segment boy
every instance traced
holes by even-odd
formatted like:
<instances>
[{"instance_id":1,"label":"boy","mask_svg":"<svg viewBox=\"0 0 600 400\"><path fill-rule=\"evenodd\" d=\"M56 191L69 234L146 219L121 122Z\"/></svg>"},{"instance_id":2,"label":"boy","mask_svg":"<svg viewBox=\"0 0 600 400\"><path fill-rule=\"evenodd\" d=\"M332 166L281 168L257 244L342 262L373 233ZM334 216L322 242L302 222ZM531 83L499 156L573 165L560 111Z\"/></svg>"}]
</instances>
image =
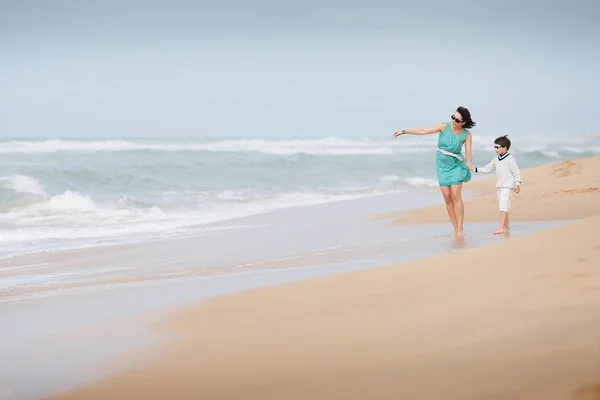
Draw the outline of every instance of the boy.
<instances>
[{"instance_id":1,"label":"boy","mask_svg":"<svg viewBox=\"0 0 600 400\"><path fill-rule=\"evenodd\" d=\"M471 167L471 170L477 173L488 173L496 170L497 177L497 181L496 185L498 193L498 199L500 211L500 226L493 234L501 234L509 231L509 223L508 212L510 208L510 197L512 192L519 193L521 184L520 171L515 159L508 151L511 146L511 142L506 135L498 138L494 142L494 147L497 157L494 157L491 162L482 168Z\"/></svg>"}]
</instances>

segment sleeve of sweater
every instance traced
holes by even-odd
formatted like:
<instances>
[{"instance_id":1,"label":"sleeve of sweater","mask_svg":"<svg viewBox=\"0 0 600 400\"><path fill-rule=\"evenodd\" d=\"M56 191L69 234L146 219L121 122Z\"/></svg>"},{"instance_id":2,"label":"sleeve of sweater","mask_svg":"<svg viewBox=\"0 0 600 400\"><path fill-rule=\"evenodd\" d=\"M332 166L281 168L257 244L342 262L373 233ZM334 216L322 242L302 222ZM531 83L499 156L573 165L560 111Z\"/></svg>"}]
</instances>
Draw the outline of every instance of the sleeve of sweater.
<instances>
[{"instance_id":1,"label":"sleeve of sweater","mask_svg":"<svg viewBox=\"0 0 600 400\"><path fill-rule=\"evenodd\" d=\"M476 168L475 171L477 173L489 173L495 170L496 169L495 160L496 159L495 157L484 167L480 168Z\"/></svg>"},{"instance_id":2,"label":"sleeve of sweater","mask_svg":"<svg viewBox=\"0 0 600 400\"><path fill-rule=\"evenodd\" d=\"M509 160L509 164L510 170L515 180L515 184L520 185L521 183L521 177L520 170L517 164L516 159L512 156L510 156L508 162Z\"/></svg>"}]
</instances>

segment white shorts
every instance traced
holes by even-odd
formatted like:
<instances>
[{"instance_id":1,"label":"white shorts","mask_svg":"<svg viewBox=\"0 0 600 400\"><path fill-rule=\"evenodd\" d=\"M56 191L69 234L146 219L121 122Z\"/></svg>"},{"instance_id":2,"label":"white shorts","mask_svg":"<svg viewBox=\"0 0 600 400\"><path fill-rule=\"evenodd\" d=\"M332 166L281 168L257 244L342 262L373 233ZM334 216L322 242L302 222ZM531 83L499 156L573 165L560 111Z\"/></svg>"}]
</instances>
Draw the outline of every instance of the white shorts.
<instances>
[{"instance_id":1,"label":"white shorts","mask_svg":"<svg viewBox=\"0 0 600 400\"><path fill-rule=\"evenodd\" d=\"M513 191L513 188L507 188L503 187L501 188L497 188L498 194L498 196L499 208L501 212L508 212L510 208L510 197Z\"/></svg>"}]
</instances>

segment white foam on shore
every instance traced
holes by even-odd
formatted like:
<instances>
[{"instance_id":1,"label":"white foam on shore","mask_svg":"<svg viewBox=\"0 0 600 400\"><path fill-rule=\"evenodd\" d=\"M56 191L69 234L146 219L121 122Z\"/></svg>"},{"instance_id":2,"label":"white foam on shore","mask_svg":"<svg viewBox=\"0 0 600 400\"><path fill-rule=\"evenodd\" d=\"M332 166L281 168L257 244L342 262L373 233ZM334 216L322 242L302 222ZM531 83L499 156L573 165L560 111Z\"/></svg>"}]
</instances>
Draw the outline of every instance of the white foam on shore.
<instances>
[{"instance_id":1,"label":"white foam on shore","mask_svg":"<svg viewBox=\"0 0 600 400\"><path fill-rule=\"evenodd\" d=\"M4 189L28 195L13 201L11 208L0 213L0 242L7 246L0 246L0 258L24 252L44 250L77 248L87 244L112 243L134 239L142 240L150 235L175 235L203 231L203 225L264 213L280 209L322 204L382 195L402 191L407 186L420 187L427 186L426 178L417 178L399 185L391 181L389 187L381 189L357 188L337 191L330 189L309 189L305 191L293 191L278 193L266 193L254 190L224 190L213 193L180 193L171 191L158 195L158 199L168 205L175 199L186 206L172 209L143 205L130 196L124 196L113 202L96 202L88 195L69 190L51 197L40 182L28 176L16 175L2 178Z\"/></svg>"},{"instance_id":2,"label":"white foam on shore","mask_svg":"<svg viewBox=\"0 0 600 400\"><path fill-rule=\"evenodd\" d=\"M282 156L301 154L320 156L341 156L360 155L371 156L397 154L430 152L437 138L432 135L425 137L403 137L396 139L391 138L371 140L365 139L350 139L335 137L312 139L237 139L215 140L172 140L168 141L136 140L96 140L88 141L55 139L34 141L0 141L0 154L11 154L20 153L24 154L69 152L73 153L143 151L166 152L212 152L241 153L259 153ZM563 146L560 138L528 136L511 137L516 147L526 152L549 152L558 150L574 153L600 153L599 136L584 136L571 138L567 147ZM490 148L495 137L487 135L473 134L474 149Z\"/></svg>"}]
</instances>

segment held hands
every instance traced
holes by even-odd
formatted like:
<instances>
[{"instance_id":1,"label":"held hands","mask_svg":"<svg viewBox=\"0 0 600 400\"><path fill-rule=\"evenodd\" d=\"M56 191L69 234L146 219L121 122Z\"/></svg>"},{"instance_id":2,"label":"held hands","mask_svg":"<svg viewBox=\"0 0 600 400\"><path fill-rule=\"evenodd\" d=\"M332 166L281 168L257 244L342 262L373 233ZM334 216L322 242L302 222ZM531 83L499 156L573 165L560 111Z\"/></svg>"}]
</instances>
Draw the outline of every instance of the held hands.
<instances>
[{"instance_id":1,"label":"held hands","mask_svg":"<svg viewBox=\"0 0 600 400\"><path fill-rule=\"evenodd\" d=\"M471 162L467 162L466 164L467 168L473 172L475 172L475 167Z\"/></svg>"},{"instance_id":2,"label":"held hands","mask_svg":"<svg viewBox=\"0 0 600 400\"><path fill-rule=\"evenodd\" d=\"M515 187L513 189L514 193L516 194L520 193L520 185L515 185Z\"/></svg>"}]
</instances>

